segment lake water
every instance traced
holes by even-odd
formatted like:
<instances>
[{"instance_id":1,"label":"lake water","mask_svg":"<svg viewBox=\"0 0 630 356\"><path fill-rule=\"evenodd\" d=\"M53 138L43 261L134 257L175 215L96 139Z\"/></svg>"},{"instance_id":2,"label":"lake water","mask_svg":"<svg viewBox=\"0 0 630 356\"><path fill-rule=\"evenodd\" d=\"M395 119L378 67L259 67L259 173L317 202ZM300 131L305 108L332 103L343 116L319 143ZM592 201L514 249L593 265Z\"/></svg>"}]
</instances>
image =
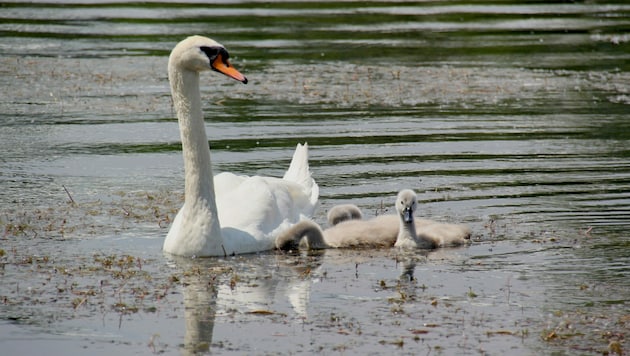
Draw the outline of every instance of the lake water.
<instances>
[{"instance_id":1,"label":"lake water","mask_svg":"<svg viewBox=\"0 0 630 356\"><path fill-rule=\"evenodd\" d=\"M0 349L8 354L145 354L149 353L342 354L405 354L574 355L630 353L630 24L630 6L623 1L603 3L396 1L366 2L156 2L144 3L72 1L50 2L1 2L0 9ZM221 259L172 259L162 255L161 246L170 221L183 201L183 166L177 122L171 105L166 66L171 48L190 34L204 34L226 45L233 64L251 80L246 86L209 72L202 75L202 96L215 171L282 176L297 142L309 142L311 169L320 188L320 205L314 219L323 224L329 207L353 201L369 216L389 211L398 190L412 187L419 195L421 217L469 224L475 233L471 246L405 254L395 250L334 250L310 254L265 253Z\"/></svg>"}]
</instances>

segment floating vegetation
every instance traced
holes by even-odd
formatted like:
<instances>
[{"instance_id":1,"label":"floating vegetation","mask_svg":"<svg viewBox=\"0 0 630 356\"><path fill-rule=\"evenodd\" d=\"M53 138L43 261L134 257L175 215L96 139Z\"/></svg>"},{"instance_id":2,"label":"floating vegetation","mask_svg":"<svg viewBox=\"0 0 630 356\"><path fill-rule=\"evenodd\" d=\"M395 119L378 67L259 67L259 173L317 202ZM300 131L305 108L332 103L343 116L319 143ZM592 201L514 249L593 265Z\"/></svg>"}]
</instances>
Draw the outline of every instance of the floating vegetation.
<instances>
[{"instance_id":1,"label":"floating vegetation","mask_svg":"<svg viewBox=\"0 0 630 356\"><path fill-rule=\"evenodd\" d=\"M183 195L170 192L158 192L154 193L140 192L127 193L123 192L117 192L101 200L91 201L71 200L60 202L53 207L26 209L16 208L3 210L0 214L0 238L9 239L24 238L62 240L67 238L117 234L132 228L136 231L139 226L151 226L153 230L160 230L168 227L178 208L183 201ZM67 187L63 186L63 190L71 197Z\"/></svg>"},{"instance_id":2,"label":"floating vegetation","mask_svg":"<svg viewBox=\"0 0 630 356\"><path fill-rule=\"evenodd\" d=\"M276 314L275 312L268 310L253 310L248 312L249 314L262 315L272 315Z\"/></svg>"},{"instance_id":3,"label":"floating vegetation","mask_svg":"<svg viewBox=\"0 0 630 356\"><path fill-rule=\"evenodd\" d=\"M541 339L550 344L560 344L584 352L589 352L605 354L624 355L623 347L623 343L627 342L628 337L627 333L630 328L630 314L616 316L604 314L594 314L585 310L563 311L558 310L553 313L551 322L554 328L544 329L541 334ZM584 340L592 340L586 344Z\"/></svg>"},{"instance_id":4,"label":"floating vegetation","mask_svg":"<svg viewBox=\"0 0 630 356\"><path fill-rule=\"evenodd\" d=\"M75 310L111 310L122 314L135 313L141 310L155 310L157 307L151 303L160 303L163 289L172 287L172 282L166 278L161 282L157 280L141 267L147 262L140 258L127 255L109 255L95 254L91 257L77 256L72 260L58 259L46 256L21 255L18 250L4 257L4 276L21 275L20 279L7 278L0 289L0 299L7 305L13 306L4 313L10 313L21 306L32 305L35 296L37 302L47 306L47 310L55 315L72 318Z\"/></svg>"}]
</instances>

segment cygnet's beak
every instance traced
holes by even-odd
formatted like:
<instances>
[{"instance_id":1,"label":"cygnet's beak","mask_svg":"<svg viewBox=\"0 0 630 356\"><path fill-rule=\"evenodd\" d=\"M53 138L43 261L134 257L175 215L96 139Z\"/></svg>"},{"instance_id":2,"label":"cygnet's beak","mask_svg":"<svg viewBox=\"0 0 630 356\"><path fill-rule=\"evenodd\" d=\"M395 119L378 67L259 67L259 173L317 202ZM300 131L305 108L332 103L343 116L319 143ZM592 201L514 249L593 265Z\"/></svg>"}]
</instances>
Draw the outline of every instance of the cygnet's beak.
<instances>
[{"instance_id":1,"label":"cygnet's beak","mask_svg":"<svg viewBox=\"0 0 630 356\"><path fill-rule=\"evenodd\" d=\"M403 211L403 221L406 223L412 223L413 221L413 217L411 207L406 207Z\"/></svg>"},{"instance_id":2,"label":"cygnet's beak","mask_svg":"<svg viewBox=\"0 0 630 356\"><path fill-rule=\"evenodd\" d=\"M218 54L214 60L211 65L213 69L225 75L243 83L243 84L247 84L248 81L247 78L232 66L227 59L223 59L222 55Z\"/></svg>"}]
</instances>

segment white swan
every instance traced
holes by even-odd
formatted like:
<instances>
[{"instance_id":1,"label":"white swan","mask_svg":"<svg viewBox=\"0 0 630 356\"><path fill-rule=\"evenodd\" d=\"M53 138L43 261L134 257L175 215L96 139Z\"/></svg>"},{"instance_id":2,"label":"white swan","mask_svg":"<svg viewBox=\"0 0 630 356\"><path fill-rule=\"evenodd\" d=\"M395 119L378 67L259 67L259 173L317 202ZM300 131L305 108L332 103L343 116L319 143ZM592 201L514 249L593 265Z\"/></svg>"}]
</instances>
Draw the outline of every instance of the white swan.
<instances>
[{"instance_id":1,"label":"white swan","mask_svg":"<svg viewBox=\"0 0 630 356\"><path fill-rule=\"evenodd\" d=\"M170 254L186 256L221 256L254 252L273 249L276 235L304 217L312 215L318 198L319 188L312 178L308 167L308 146L298 144L289 168L282 179L256 176L252 177L239 176L228 173L222 173L213 178L212 173L209 146L202 114L199 86L199 72L213 70L247 84L247 79L229 64L229 54L222 45L210 39L200 36L192 36L177 44L170 54L168 68L172 96L180 127L185 175L185 203L175 218L163 245L163 250Z\"/></svg>"},{"instance_id":2,"label":"white swan","mask_svg":"<svg viewBox=\"0 0 630 356\"><path fill-rule=\"evenodd\" d=\"M350 219L337 224L323 231L317 224L309 220L302 221L280 234L276 240L276 248L284 250L297 248L303 242L311 249L366 247L387 247L396 246L406 248L418 248L431 249L439 247L454 246L467 243L470 238L470 229L465 225L441 223L432 220L422 219L415 220L413 215L417 206L417 196L412 190L406 189L399 192L396 201L396 207L397 215L382 215L369 220ZM347 206L340 211L355 211Z\"/></svg>"}]
</instances>

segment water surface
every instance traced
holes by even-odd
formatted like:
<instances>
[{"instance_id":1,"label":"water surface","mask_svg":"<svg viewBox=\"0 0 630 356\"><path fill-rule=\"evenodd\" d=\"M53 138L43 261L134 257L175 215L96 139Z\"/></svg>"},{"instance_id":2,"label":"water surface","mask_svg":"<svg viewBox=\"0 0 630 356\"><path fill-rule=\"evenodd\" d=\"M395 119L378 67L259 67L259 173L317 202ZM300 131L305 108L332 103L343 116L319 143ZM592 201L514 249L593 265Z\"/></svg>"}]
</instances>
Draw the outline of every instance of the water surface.
<instances>
[{"instance_id":1,"label":"water surface","mask_svg":"<svg viewBox=\"0 0 630 356\"><path fill-rule=\"evenodd\" d=\"M282 353L515 354L589 354L628 349L629 312L630 140L629 46L630 8L626 3L410 2L145 2L85 2L55 3L1 2L0 25L0 224L1 228L0 343L6 352L65 354L70 350L86 353ZM251 81L245 86L210 73L202 75L202 96L215 171L282 176L297 142L309 141L312 170L321 192L316 221L324 223L326 211L337 203L355 202L369 216L389 211L397 190L411 188L418 192L422 217L470 224L475 233L472 246L402 255L399 251L330 251L314 254L285 255L274 252L223 259L174 260L163 257L160 247L170 222L183 200L183 168L178 128L171 105L166 70L168 52L178 41L191 34L205 34L225 44L234 63Z\"/></svg>"}]
</instances>

